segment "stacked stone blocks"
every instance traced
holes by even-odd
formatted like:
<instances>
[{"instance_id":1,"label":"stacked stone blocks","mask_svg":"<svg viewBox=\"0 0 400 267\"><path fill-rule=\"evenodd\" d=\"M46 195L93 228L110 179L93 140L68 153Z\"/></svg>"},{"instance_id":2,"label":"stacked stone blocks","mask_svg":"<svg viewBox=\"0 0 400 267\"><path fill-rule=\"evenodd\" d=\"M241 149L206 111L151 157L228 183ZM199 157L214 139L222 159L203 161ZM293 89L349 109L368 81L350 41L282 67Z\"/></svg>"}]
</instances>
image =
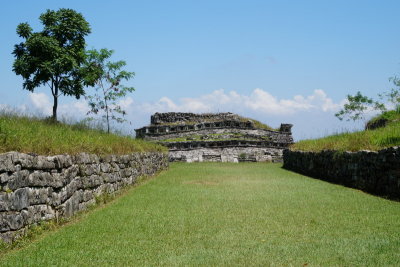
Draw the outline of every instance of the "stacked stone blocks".
<instances>
[{"instance_id":1,"label":"stacked stone blocks","mask_svg":"<svg viewBox=\"0 0 400 267\"><path fill-rule=\"evenodd\" d=\"M117 192L123 187L133 184L138 177L151 175L168 167L168 156L163 153L139 153L119 156L115 155L101 156L83 153L75 156L68 155L44 156L31 155L15 152L0 154L0 239L6 242L10 242L24 234L28 226L43 221L65 217L69 217L95 203L95 197L107 193Z\"/></svg>"},{"instance_id":2,"label":"stacked stone blocks","mask_svg":"<svg viewBox=\"0 0 400 267\"><path fill-rule=\"evenodd\" d=\"M170 161L200 162L205 161L239 162L248 161L282 161L282 151L293 142L291 131L292 124L281 124L280 129L276 130L257 127L255 121L241 117L239 115L231 113L211 113L201 114L168 112L170 113L156 113L151 116L151 125L135 130L137 137L157 142L168 147Z\"/></svg>"},{"instance_id":3,"label":"stacked stone blocks","mask_svg":"<svg viewBox=\"0 0 400 267\"><path fill-rule=\"evenodd\" d=\"M342 152L329 150L318 152L295 151L285 150L283 155L284 163L284 168L326 181L343 185L359 189L363 191L393 199L400 200L400 147L393 147L377 151Z\"/></svg>"}]
</instances>

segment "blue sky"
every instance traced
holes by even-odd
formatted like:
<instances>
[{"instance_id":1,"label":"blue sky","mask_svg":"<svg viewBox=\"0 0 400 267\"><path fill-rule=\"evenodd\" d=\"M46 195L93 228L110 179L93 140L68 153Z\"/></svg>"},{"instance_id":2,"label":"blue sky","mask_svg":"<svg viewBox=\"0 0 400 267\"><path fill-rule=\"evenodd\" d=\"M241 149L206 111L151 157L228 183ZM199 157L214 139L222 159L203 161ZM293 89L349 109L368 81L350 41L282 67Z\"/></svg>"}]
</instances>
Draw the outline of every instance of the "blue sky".
<instances>
[{"instance_id":1,"label":"blue sky","mask_svg":"<svg viewBox=\"0 0 400 267\"><path fill-rule=\"evenodd\" d=\"M400 73L400 50L399 18L400 1L243 1L188 1L55 1L31 1L2 1L0 48L0 104L37 111L47 115L51 106L49 89L44 87L36 90L34 94L22 89L22 79L12 72L13 57L11 53L15 44L21 41L15 33L16 26L22 22L29 22L36 32L42 28L37 17L47 9L71 8L81 12L92 27L92 32L87 39L88 48L107 48L115 50L114 60L124 59L128 63L127 70L136 72L136 77L127 83L137 89L134 93L122 101L132 125L124 125L124 129L137 128L149 123L149 115L155 112L176 111L211 112L229 111L255 118L273 126L286 122L295 124L293 131L296 139L311 138L334 132L362 127L362 122L355 125L338 121L334 115L348 93L352 94L359 90L372 97L390 88L388 78ZM60 101L60 113L79 119L84 116L86 106L84 99L78 100L64 96Z\"/></svg>"}]
</instances>

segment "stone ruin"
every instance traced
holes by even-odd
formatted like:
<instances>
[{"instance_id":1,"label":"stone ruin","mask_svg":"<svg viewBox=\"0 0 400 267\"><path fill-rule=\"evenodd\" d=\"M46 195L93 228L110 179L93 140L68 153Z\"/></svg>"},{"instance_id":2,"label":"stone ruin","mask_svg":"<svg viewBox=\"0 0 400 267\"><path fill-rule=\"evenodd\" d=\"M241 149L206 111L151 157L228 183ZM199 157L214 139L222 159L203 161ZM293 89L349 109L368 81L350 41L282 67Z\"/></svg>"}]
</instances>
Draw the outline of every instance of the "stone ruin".
<instances>
[{"instance_id":1,"label":"stone ruin","mask_svg":"<svg viewBox=\"0 0 400 267\"><path fill-rule=\"evenodd\" d=\"M229 162L244 162L248 161L257 162L282 162L283 150L293 143L292 133L291 132L292 124L281 124L280 129L273 129L266 125L254 120L242 117L233 113L211 113L201 114L168 112L170 113L156 113L151 116L151 125L135 130L137 138L142 138L149 141L153 141L168 147L170 161L198 162L206 161Z\"/></svg>"}]
</instances>

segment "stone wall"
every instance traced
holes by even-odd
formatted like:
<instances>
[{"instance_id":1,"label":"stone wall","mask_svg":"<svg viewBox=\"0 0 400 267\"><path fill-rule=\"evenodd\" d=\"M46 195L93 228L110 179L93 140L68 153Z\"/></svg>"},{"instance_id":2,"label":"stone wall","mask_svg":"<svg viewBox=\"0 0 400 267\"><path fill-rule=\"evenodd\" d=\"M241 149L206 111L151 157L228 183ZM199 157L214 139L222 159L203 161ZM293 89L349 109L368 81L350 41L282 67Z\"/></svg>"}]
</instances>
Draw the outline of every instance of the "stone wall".
<instances>
[{"instance_id":1,"label":"stone wall","mask_svg":"<svg viewBox=\"0 0 400 267\"><path fill-rule=\"evenodd\" d=\"M201 122L194 124L170 125L153 125L144 127L136 130L136 137L148 139L148 137L164 138L164 135L171 134L184 134L188 132L195 131L201 131L215 129L254 129L254 126L252 122L225 121L218 121L214 122Z\"/></svg>"},{"instance_id":2,"label":"stone wall","mask_svg":"<svg viewBox=\"0 0 400 267\"><path fill-rule=\"evenodd\" d=\"M234 121L226 121L204 122L193 124L171 125L156 125L146 126L139 129L135 129L136 137L141 138L148 140L159 140L171 138L171 136L185 136L196 133L199 134L208 134L214 132L224 131L237 132L254 132L258 135L278 136L279 135L284 134L291 137L291 129L293 125L291 124L281 124L279 131L277 130L257 129L251 121L246 122ZM293 141L292 137L291 142Z\"/></svg>"},{"instance_id":3,"label":"stone wall","mask_svg":"<svg viewBox=\"0 0 400 267\"><path fill-rule=\"evenodd\" d=\"M205 136L209 135L222 134L239 134L244 137L248 137L252 139L269 140L277 142L290 144L294 142L291 133L287 133L281 132L262 129L249 129L227 128L209 128L211 129L206 129L194 131L194 130L182 132L169 132L162 135L147 135L144 139L151 141L155 141L167 139L171 139L187 137L198 135Z\"/></svg>"},{"instance_id":4,"label":"stone wall","mask_svg":"<svg viewBox=\"0 0 400 267\"><path fill-rule=\"evenodd\" d=\"M186 149L182 148L178 149L171 149L169 152L169 157L170 161L197 162L201 162L205 161L212 162L244 162L248 161L255 162L282 162L282 149L273 148L269 147L262 147L242 145L243 146L234 146L230 147L226 146L219 146L204 148L194 148Z\"/></svg>"},{"instance_id":5,"label":"stone wall","mask_svg":"<svg viewBox=\"0 0 400 267\"><path fill-rule=\"evenodd\" d=\"M116 155L102 156L82 154L74 156L66 155L50 156L50 157L31 155L15 152L0 154L0 238L6 242L10 242L24 234L28 226L46 220L69 217L90 205L95 203L95 197L105 193L113 193L128 185L134 184L138 177L152 175L168 167L168 155L163 153L135 153L130 155L114 156Z\"/></svg>"},{"instance_id":6,"label":"stone wall","mask_svg":"<svg viewBox=\"0 0 400 267\"><path fill-rule=\"evenodd\" d=\"M170 161L184 161L188 162L199 161L216 161L229 162L252 161L282 161L282 151L294 142L291 131L293 124L281 124L279 129L271 129L260 124L250 119L245 118L233 113L209 113L205 114L183 113L169 112L171 113L156 113L151 116L151 125L143 127L139 129L135 129L137 137L167 146L169 150L169 157Z\"/></svg>"},{"instance_id":7,"label":"stone wall","mask_svg":"<svg viewBox=\"0 0 400 267\"><path fill-rule=\"evenodd\" d=\"M304 174L308 176L343 185L355 188L374 194L398 200L400 199L400 147L393 147L374 152L370 151L348 152L323 151L319 152L309 152L285 150L283 154L284 168Z\"/></svg>"}]
</instances>

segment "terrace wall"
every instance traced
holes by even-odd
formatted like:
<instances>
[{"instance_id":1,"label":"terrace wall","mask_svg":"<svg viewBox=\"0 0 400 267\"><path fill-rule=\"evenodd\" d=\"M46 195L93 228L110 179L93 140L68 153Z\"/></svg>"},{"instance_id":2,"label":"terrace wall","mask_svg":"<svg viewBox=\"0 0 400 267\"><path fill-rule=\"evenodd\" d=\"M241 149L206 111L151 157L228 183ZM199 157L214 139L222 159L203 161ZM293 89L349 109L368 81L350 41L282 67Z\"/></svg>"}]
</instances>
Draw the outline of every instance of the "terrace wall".
<instances>
[{"instance_id":1,"label":"terrace wall","mask_svg":"<svg viewBox=\"0 0 400 267\"><path fill-rule=\"evenodd\" d=\"M203 122L195 124L168 125L153 125L141 128L136 130L136 136L141 138L148 137L164 138L163 136L167 134L174 134L172 133L178 134L193 131L198 131L216 129L254 129L253 123L249 122L227 121L220 121L218 122Z\"/></svg>"},{"instance_id":2,"label":"terrace wall","mask_svg":"<svg viewBox=\"0 0 400 267\"><path fill-rule=\"evenodd\" d=\"M285 142L289 144L293 143L293 139L291 134L261 129L240 129L232 128L234 129L224 128L214 128L210 129L207 129L195 131L177 132L170 132L166 134L160 135L148 135L144 138L147 140L154 141L179 138L194 136L198 135L203 136L219 134L219 135L226 134L239 134L239 135L252 137L253 139L268 140L279 142Z\"/></svg>"},{"instance_id":3,"label":"terrace wall","mask_svg":"<svg viewBox=\"0 0 400 267\"><path fill-rule=\"evenodd\" d=\"M137 177L152 175L168 167L168 155L163 153L137 153L119 156L114 155L104 156L81 154L75 156L65 155L52 156L50 157L31 155L15 152L0 154L0 240L11 242L25 233L27 228L31 225L46 220L69 217L95 203L95 198L105 193L113 193L119 191L122 187L136 183Z\"/></svg>"},{"instance_id":4,"label":"terrace wall","mask_svg":"<svg viewBox=\"0 0 400 267\"><path fill-rule=\"evenodd\" d=\"M392 147L375 152L371 151L347 152L328 151L314 152L295 151L285 150L283 154L284 168L326 181L343 185L359 189L374 194L398 200L400 199L400 147Z\"/></svg>"},{"instance_id":5,"label":"terrace wall","mask_svg":"<svg viewBox=\"0 0 400 267\"><path fill-rule=\"evenodd\" d=\"M202 162L204 161L211 162L282 162L282 149L268 147L264 147L250 146L242 145L244 146L218 146L205 148L201 147L186 149L182 148L178 149L171 149L169 152L169 157L170 161L197 162Z\"/></svg>"}]
</instances>

